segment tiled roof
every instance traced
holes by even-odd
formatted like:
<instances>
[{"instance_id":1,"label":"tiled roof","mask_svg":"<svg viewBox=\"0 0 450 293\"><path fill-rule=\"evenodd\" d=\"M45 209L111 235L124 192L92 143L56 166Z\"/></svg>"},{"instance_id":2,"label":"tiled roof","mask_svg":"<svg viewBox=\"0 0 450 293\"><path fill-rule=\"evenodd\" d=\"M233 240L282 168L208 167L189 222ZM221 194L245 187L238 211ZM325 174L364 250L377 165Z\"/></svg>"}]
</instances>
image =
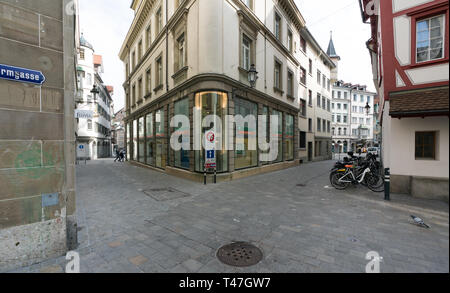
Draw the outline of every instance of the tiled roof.
<instances>
[{"instance_id":1,"label":"tiled roof","mask_svg":"<svg viewBox=\"0 0 450 293\"><path fill-rule=\"evenodd\" d=\"M391 93L390 98L390 115L394 117L420 116L424 116L449 113L449 88L448 87L433 88L409 92L399 93Z\"/></svg>"}]
</instances>

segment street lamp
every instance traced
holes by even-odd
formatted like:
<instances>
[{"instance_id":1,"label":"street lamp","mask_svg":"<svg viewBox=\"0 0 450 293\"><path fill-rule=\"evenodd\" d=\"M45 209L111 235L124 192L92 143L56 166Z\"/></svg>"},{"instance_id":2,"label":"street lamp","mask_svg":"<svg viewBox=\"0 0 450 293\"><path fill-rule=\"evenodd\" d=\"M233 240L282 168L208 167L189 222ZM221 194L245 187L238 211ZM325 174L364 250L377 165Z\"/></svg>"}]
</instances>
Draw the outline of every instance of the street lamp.
<instances>
[{"instance_id":1,"label":"street lamp","mask_svg":"<svg viewBox=\"0 0 450 293\"><path fill-rule=\"evenodd\" d=\"M248 80L250 84L251 88L254 88L256 84L257 78L258 80L258 73L254 64L252 64L249 71L248 72Z\"/></svg>"},{"instance_id":2,"label":"street lamp","mask_svg":"<svg viewBox=\"0 0 450 293\"><path fill-rule=\"evenodd\" d=\"M90 91L93 95L94 93L94 102L97 102L97 94L101 93L100 92L98 89L96 84L94 84L93 89Z\"/></svg>"},{"instance_id":3,"label":"street lamp","mask_svg":"<svg viewBox=\"0 0 450 293\"><path fill-rule=\"evenodd\" d=\"M367 102L365 107L367 116L369 116L370 110L371 108L369 104L367 103L369 102Z\"/></svg>"},{"instance_id":4,"label":"street lamp","mask_svg":"<svg viewBox=\"0 0 450 293\"><path fill-rule=\"evenodd\" d=\"M250 85L250 88L254 88L256 85L256 84L258 77L258 73L254 64L253 63L250 67L250 68L248 71L248 81ZM232 91L232 98L234 99L236 92L240 89L236 88L233 88Z\"/></svg>"}]
</instances>

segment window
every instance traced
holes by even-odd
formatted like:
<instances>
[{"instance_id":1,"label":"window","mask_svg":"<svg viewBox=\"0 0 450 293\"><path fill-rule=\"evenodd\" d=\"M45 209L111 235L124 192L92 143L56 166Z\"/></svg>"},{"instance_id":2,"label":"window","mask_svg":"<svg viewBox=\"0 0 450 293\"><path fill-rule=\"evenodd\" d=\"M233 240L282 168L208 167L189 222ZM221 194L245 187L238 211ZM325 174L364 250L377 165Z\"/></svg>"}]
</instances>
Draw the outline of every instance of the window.
<instances>
[{"instance_id":1,"label":"window","mask_svg":"<svg viewBox=\"0 0 450 293\"><path fill-rule=\"evenodd\" d=\"M326 88L326 77L324 74L322 77L322 87L325 88Z\"/></svg>"},{"instance_id":2,"label":"window","mask_svg":"<svg viewBox=\"0 0 450 293\"><path fill-rule=\"evenodd\" d=\"M364 113L364 107L359 107L359 111L360 113Z\"/></svg>"},{"instance_id":3,"label":"window","mask_svg":"<svg viewBox=\"0 0 450 293\"><path fill-rule=\"evenodd\" d=\"M371 97L369 95L367 98L367 101L370 105L371 101Z\"/></svg>"},{"instance_id":4,"label":"window","mask_svg":"<svg viewBox=\"0 0 450 293\"><path fill-rule=\"evenodd\" d=\"M336 134L336 130L333 126L332 131L332 135L335 136Z\"/></svg>"},{"instance_id":5,"label":"window","mask_svg":"<svg viewBox=\"0 0 450 293\"><path fill-rule=\"evenodd\" d=\"M308 121L308 131L311 132L312 132L313 128L313 123L311 118L309 118Z\"/></svg>"},{"instance_id":6,"label":"window","mask_svg":"<svg viewBox=\"0 0 450 293\"><path fill-rule=\"evenodd\" d=\"M416 132L415 137L415 158L418 159L428 159L435 160L436 158L436 143L437 133L435 132Z\"/></svg>"},{"instance_id":7,"label":"window","mask_svg":"<svg viewBox=\"0 0 450 293\"><path fill-rule=\"evenodd\" d=\"M251 45L252 41L246 36L244 34L242 42L242 60L243 64L242 65L243 69L248 70L246 71L250 70L251 62Z\"/></svg>"},{"instance_id":8,"label":"window","mask_svg":"<svg viewBox=\"0 0 450 293\"><path fill-rule=\"evenodd\" d=\"M334 100L335 96L335 91L333 89L332 93L332 97Z\"/></svg>"},{"instance_id":9,"label":"window","mask_svg":"<svg viewBox=\"0 0 450 293\"><path fill-rule=\"evenodd\" d=\"M131 59L132 66L132 70L134 70L136 66L136 54L134 51L132 54L132 61Z\"/></svg>"},{"instance_id":10,"label":"window","mask_svg":"<svg viewBox=\"0 0 450 293\"><path fill-rule=\"evenodd\" d=\"M360 102L364 102L364 97L362 94L360 97Z\"/></svg>"},{"instance_id":11,"label":"window","mask_svg":"<svg viewBox=\"0 0 450 293\"><path fill-rule=\"evenodd\" d=\"M337 123L341 123L341 115L337 115Z\"/></svg>"},{"instance_id":12,"label":"window","mask_svg":"<svg viewBox=\"0 0 450 293\"><path fill-rule=\"evenodd\" d=\"M445 26L445 15L441 15L419 21L417 21L416 26L416 63L440 59L444 57L444 38L445 34L444 30Z\"/></svg>"},{"instance_id":13,"label":"window","mask_svg":"<svg viewBox=\"0 0 450 293\"><path fill-rule=\"evenodd\" d=\"M185 63L186 56L185 51L185 38L184 33L178 38L177 43L177 54L178 70L182 69L186 64Z\"/></svg>"},{"instance_id":14,"label":"window","mask_svg":"<svg viewBox=\"0 0 450 293\"><path fill-rule=\"evenodd\" d=\"M282 71L281 70L282 66L280 62L276 61L275 60L274 78L274 86L276 89L281 90L282 79L281 74Z\"/></svg>"},{"instance_id":15,"label":"window","mask_svg":"<svg viewBox=\"0 0 450 293\"><path fill-rule=\"evenodd\" d=\"M87 122L87 126L88 130L92 130L92 120L89 119Z\"/></svg>"},{"instance_id":16,"label":"window","mask_svg":"<svg viewBox=\"0 0 450 293\"><path fill-rule=\"evenodd\" d=\"M335 115L333 113L332 118L332 122L335 122Z\"/></svg>"},{"instance_id":17,"label":"window","mask_svg":"<svg viewBox=\"0 0 450 293\"><path fill-rule=\"evenodd\" d=\"M357 124L358 122L358 118L356 117L352 117L352 122L353 124Z\"/></svg>"},{"instance_id":18,"label":"window","mask_svg":"<svg viewBox=\"0 0 450 293\"><path fill-rule=\"evenodd\" d=\"M278 13L275 13L275 18L274 31L275 37L279 40L281 40L281 18Z\"/></svg>"},{"instance_id":19,"label":"window","mask_svg":"<svg viewBox=\"0 0 450 293\"><path fill-rule=\"evenodd\" d=\"M151 68L148 68L147 72L146 73L146 95L152 94L151 93Z\"/></svg>"},{"instance_id":20,"label":"window","mask_svg":"<svg viewBox=\"0 0 450 293\"><path fill-rule=\"evenodd\" d=\"M85 60L85 49L81 48L80 51L80 60Z\"/></svg>"},{"instance_id":21,"label":"window","mask_svg":"<svg viewBox=\"0 0 450 293\"><path fill-rule=\"evenodd\" d=\"M327 121L326 120L322 120L322 131L325 132L326 132L327 129L326 128L327 124L326 123Z\"/></svg>"},{"instance_id":22,"label":"window","mask_svg":"<svg viewBox=\"0 0 450 293\"><path fill-rule=\"evenodd\" d=\"M286 156L285 160L294 160L294 117L291 115L286 114L285 117L285 145L286 151L285 149Z\"/></svg>"},{"instance_id":23,"label":"window","mask_svg":"<svg viewBox=\"0 0 450 293\"><path fill-rule=\"evenodd\" d=\"M343 108L344 110L348 110L348 104L343 104Z\"/></svg>"},{"instance_id":24,"label":"window","mask_svg":"<svg viewBox=\"0 0 450 293\"><path fill-rule=\"evenodd\" d=\"M133 84L132 89L132 105L134 106L136 102L136 88L135 84Z\"/></svg>"},{"instance_id":25,"label":"window","mask_svg":"<svg viewBox=\"0 0 450 293\"><path fill-rule=\"evenodd\" d=\"M369 125L371 124L371 119L369 118L366 119L366 124Z\"/></svg>"},{"instance_id":26,"label":"window","mask_svg":"<svg viewBox=\"0 0 450 293\"><path fill-rule=\"evenodd\" d=\"M348 92L344 92L344 99L347 99L348 97Z\"/></svg>"},{"instance_id":27,"label":"window","mask_svg":"<svg viewBox=\"0 0 450 293\"><path fill-rule=\"evenodd\" d=\"M343 123L347 123L348 119L348 116L347 115L343 115Z\"/></svg>"},{"instance_id":28,"label":"window","mask_svg":"<svg viewBox=\"0 0 450 293\"><path fill-rule=\"evenodd\" d=\"M157 11L155 16L156 18L156 23L157 27L156 28L156 32L159 34L161 32L162 28L162 11L161 6Z\"/></svg>"},{"instance_id":29,"label":"window","mask_svg":"<svg viewBox=\"0 0 450 293\"><path fill-rule=\"evenodd\" d=\"M300 101L301 103L300 115L304 117L308 116L307 115L307 111L306 100L301 99Z\"/></svg>"},{"instance_id":30,"label":"window","mask_svg":"<svg viewBox=\"0 0 450 293\"><path fill-rule=\"evenodd\" d=\"M141 77L138 81L138 101L141 101L142 99L142 93L143 95L142 89L143 91L142 84L142 79Z\"/></svg>"},{"instance_id":31,"label":"window","mask_svg":"<svg viewBox=\"0 0 450 293\"><path fill-rule=\"evenodd\" d=\"M142 163L145 163L145 134L144 121L144 117L140 117L138 121L138 161Z\"/></svg>"},{"instance_id":32,"label":"window","mask_svg":"<svg viewBox=\"0 0 450 293\"><path fill-rule=\"evenodd\" d=\"M287 42L289 52L293 53L293 35L291 31L289 30L288 29Z\"/></svg>"},{"instance_id":33,"label":"window","mask_svg":"<svg viewBox=\"0 0 450 293\"><path fill-rule=\"evenodd\" d=\"M348 135L347 134L347 128L344 128L343 131L344 136Z\"/></svg>"},{"instance_id":34,"label":"window","mask_svg":"<svg viewBox=\"0 0 450 293\"><path fill-rule=\"evenodd\" d=\"M132 160L137 161L138 159L138 120L133 120L133 138L132 147L133 151Z\"/></svg>"},{"instance_id":35,"label":"window","mask_svg":"<svg viewBox=\"0 0 450 293\"><path fill-rule=\"evenodd\" d=\"M161 109L156 112L155 116L156 136L156 167L161 168L165 168L167 160L167 139L166 135L165 110Z\"/></svg>"},{"instance_id":36,"label":"window","mask_svg":"<svg viewBox=\"0 0 450 293\"><path fill-rule=\"evenodd\" d=\"M356 102L357 102L357 97L356 93L353 97L353 101Z\"/></svg>"},{"instance_id":37,"label":"window","mask_svg":"<svg viewBox=\"0 0 450 293\"><path fill-rule=\"evenodd\" d=\"M250 146L256 146L257 133L256 124L251 126L248 122L243 125L236 124L236 135L242 135L243 139L242 141L238 141L236 137L237 146L235 152L235 168L239 169L257 166L258 162L258 153L256 149L251 149ZM249 115L257 118L258 112L258 108L257 104L240 98L235 98L235 115L241 115L245 119Z\"/></svg>"},{"instance_id":38,"label":"window","mask_svg":"<svg viewBox=\"0 0 450 293\"><path fill-rule=\"evenodd\" d=\"M148 50L150 46L152 41L151 36L151 25L149 25L146 30L146 47Z\"/></svg>"},{"instance_id":39,"label":"window","mask_svg":"<svg viewBox=\"0 0 450 293\"><path fill-rule=\"evenodd\" d=\"M337 93L337 98L340 99L341 99L341 93L339 90Z\"/></svg>"},{"instance_id":40,"label":"window","mask_svg":"<svg viewBox=\"0 0 450 293\"><path fill-rule=\"evenodd\" d=\"M360 118L359 121L359 122L362 126L364 123L364 118Z\"/></svg>"},{"instance_id":41,"label":"window","mask_svg":"<svg viewBox=\"0 0 450 293\"><path fill-rule=\"evenodd\" d=\"M162 86L163 76L163 70L162 61L162 57L159 57L156 62L156 82L157 88L161 86Z\"/></svg>"},{"instance_id":42,"label":"window","mask_svg":"<svg viewBox=\"0 0 450 293\"><path fill-rule=\"evenodd\" d=\"M92 74L88 73L86 76L87 84L88 86L92 86L93 82L92 81Z\"/></svg>"},{"instance_id":43,"label":"window","mask_svg":"<svg viewBox=\"0 0 450 293\"><path fill-rule=\"evenodd\" d=\"M174 163L175 167L186 169L189 169L190 167L189 151L182 149L178 151L174 151ZM184 99L179 101L174 104L174 115L183 115L189 117L190 110L189 109L189 98ZM174 129L176 136L180 137L183 135L187 135L190 131L190 127L189 125L185 128L181 125Z\"/></svg>"},{"instance_id":44,"label":"window","mask_svg":"<svg viewBox=\"0 0 450 293\"><path fill-rule=\"evenodd\" d=\"M146 142L147 146L146 157L146 164L153 166L154 166L155 162L154 157L155 144L154 137L153 124L154 126L153 119L153 113L150 113L146 115Z\"/></svg>"},{"instance_id":45,"label":"window","mask_svg":"<svg viewBox=\"0 0 450 293\"><path fill-rule=\"evenodd\" d=\"M330 79L327 79L327 89L329 92L331 88Z\"/></svg>"},{"instance_id":46,"label":"window","mask_svg":"<svg viewBox=\"0 0 450 293\"><path fill-rule=\"evenodd\" d=\"M308 101L309 99L308 103L310 107L311 106L312 108L313 104L313 94L311 90L309 90L308 93Z\"/></svg>"},{"instance_id":47,"label":"window","mask_svg":"<svg viewBox=\"0 0 450 293\"><path fill-rule=\"evenodd\" d=\"M352 112L357 113L358 111L358 107L356 106L352 106Z\"/></svg>"},{"instance_id":48,"label":"window","mask_svg":"<svg viewBox=\"0 0 450 293\"><path fill-rule=\"evenodd\" d=\"M293 97L294 93L293 92L294 83L293 79L293 74L292 72L288 70L287 75L287 94L288 96Z\"/></svg>"},{"instance_id":49,"label":"window","mask_svg":"<svg viewBox=\"0 0 450 293\"><path fill-rule=\"evenodd\" d=\"M337 109L340 110L341 110L341 104L339 103L337 103Z\"/></svg>"},{"instance_id":50,"label":"window","mask_svg":"<svg viewBox=\"0 0 450 293\"><path fill-rule=\"evenodd\" d=\"M334 111L335 107L335 103L332 103L332 108Z\"/></svg>"},{"instance_id":51,"label":"window","mask_svg":"<svg viewBox=\"0 0 450 293\"><path fill-rule=\"evenodd\" d=\"M275 137L278 141L278 155L276 160L274 161L277 162L281 162L283 159L283 113L275 110L273 110L272 113L272 115L278 116L278 131Z\"/></svg>"},{"instance_id":52,"label":"window","mask_svg":"<svg viewBox=\"0 0 450 293\"><path fill-rule=\"evenodd\" d=\"M325 111L326 107L326 98L324 97L322 97L322 109L324 109Z\"/></svg>"},{"instance_id":53,"label":"window","mask_svg":"<svg viewBox=\"0 0 450 293\"><path fill-rule=\"evenodd\" d=\"M330 133L331 131L331 123L329 120L327 123L327 133Z\"/></svg>"},{"instance_id":54,"label":"window","mask_svg":"<svg viewBox=\"0 0 450 293\"><path fill-rule=\"evenodd\" d=\"M300 132L299 139L299 148L302 149L306 149L306 132Z\"/></svg>"},{"instance_id":55,"label":"window","mask_svg":"<svg viewBox=\"0 0 450 293\"><path fill-rule=\"evenodd\" d=\"M309 59L309 74L313 75L312 74L313 68L313 64L311 59Z\"/></svg>"},{"instance_id":56,"label":"window","mask_svg":"<svg viewBox=\"0 0 450 293\"><path fill-rule=\"evenodd\" d=\"M331 112L331 102L328 98L327 103L327 111L330 112Z\"/></svg>"},{"instance_id":57,"label":"window","mask_svg":"<svg viewBox=\"0 0 450 293\"><path fill-rule=\"evenodd\" d=\"M305 39L301 36L300 39L300 47L303 52L306 53L307 43Z\"/></svg>"},{"instance_id":58,"label":"window","mask_svg":"<svg viewBox=\"0 0 450 293\"><path fill-rule=\"evenodd\" d=\"M225 124L225 118L228 113L227 111L228 107L228 97L226 93L209 91L210 92L204 92L196 93L195 98L195 108L194 115L198 115L201 122L206 117L210 115L216 115L221 121L224 126ZM217 161L217 172L226 172L228 169L228 151L222 151L226 149L225 143L225 139L222 139L221 151L218 150L216 155ZM200 172L204 172L204 164L205 160L204 155L205 151L200 151L194 150L195 158L195 171ZM212 130L211 126L203 127L200 125L196 126L201 128L196 130L202 134L195 138L194 145L202 146L202 139L206 133ZM227 137L228 133L227 126L222 137Z\"/></svg>"},{"instance_id":59,"label":"window","mask_svg":"<svg viewBox=\"0 0 450 293\"><path fill-rule=\"evenodd\" d=\"M320 107L321 105L321 95L319 94L317 94L317 106Z\"/></svg>"},{"instance_id":60,"label":"window","mask_svg":"<svg viewBox=\"0 0 450 293\"><path fill-rule=\"evenodd\" d=\"M300 83L303 83L301 84L306 85L306 71L302 66L300 69Z\"/></svg>"},{"instance_id":61,"label":"window","mask_svg":"<svg viewBox=\"0 0 450 293\"><path fill-rule=\"evenodd\" d=\"M321 119L319 118L317 118L317 131L320 132L321 132Z\"/></svg>"},{"instance_id":62,"label":"window","mask_svg":"<svg viewBox=\"0 0 450 293\"><path fill-rule=\"evenodd\" d=\"M317 70L317 82L320 86L321 82L321 74L320 70Z\"/></svg>"},{"instance_id":63,"label":"window","mask_svg":"<svg viewBox=\"0 0 450 293\"><path fill-rule=\"evenodd\" d=\"M142 43L142 39L140 42L139 40L138 47L138 60L140 61L142 58L142 52L143 54L142 49L143 51Z\"/></svg>"}]
</instances>

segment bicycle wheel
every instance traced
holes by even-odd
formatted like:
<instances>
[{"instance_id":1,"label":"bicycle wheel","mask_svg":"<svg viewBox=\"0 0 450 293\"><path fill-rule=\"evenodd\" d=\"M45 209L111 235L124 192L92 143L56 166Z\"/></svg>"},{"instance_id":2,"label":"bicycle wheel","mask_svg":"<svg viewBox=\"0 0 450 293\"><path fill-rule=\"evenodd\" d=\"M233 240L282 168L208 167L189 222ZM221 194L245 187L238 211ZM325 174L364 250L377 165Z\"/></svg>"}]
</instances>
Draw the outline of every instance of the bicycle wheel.
<instances>
[{"instance_id":1,"label":"bicycle wheel","mask_svg":"<svg viewBox=\"0 0 450 293\"><path fill-rule=\"evenodd\" d=\"M345 190L350 184L351 183L343 182L339 182L339 181L343 176L344 178L345 173L339 172L335 172L331 174L330 175L330 181L333 187L339 190Z\"/></svg>"},{"instance_id":2,"label":"bicycle wheel","mask_svg":"<svg viewBox=\"0 0 450 293\"><path fill-rule=\"evenodd\" d=\"M377 174L368 174L367 181L367 186L371 191L376 192L384 192L384 185L385 187L384 177Z\"/></svg>"}]
</instances>

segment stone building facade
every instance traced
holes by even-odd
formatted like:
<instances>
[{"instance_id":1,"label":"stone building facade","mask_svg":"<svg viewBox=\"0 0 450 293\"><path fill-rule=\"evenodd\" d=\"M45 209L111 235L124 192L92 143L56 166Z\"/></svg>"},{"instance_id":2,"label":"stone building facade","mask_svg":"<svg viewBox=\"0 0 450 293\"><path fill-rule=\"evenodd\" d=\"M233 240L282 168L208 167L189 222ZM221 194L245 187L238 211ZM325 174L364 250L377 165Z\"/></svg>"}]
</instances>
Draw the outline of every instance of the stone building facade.
<instances>
[{"instance_id":1,"label":"stone building facade","mask_svg":"<svg viewBox=\"0 0 450 293\"><path fill-rule=\"evenodd\" d=\"M220 179L227 180L244 176L286 168L298 164L300 155L299 142L300 129L307 129L304 125L300 125L299 114L301 99L306 99L308 91L305 86L306 72L302 71L308 63L301 64L307 51L302 49L312 42L301 35L305 33L305 21L293 0L284 0L276 2L266 0L262 1L220 0L150 1L134 0L131 7L135 10L135 18L120 52L120 57L125 65L126 119L126 135L128 159L134 162L195 180L202 180L204 157L203 151L194 151L194 132L206 133L210 128L193 128L194 110L198 108L200 120L214 113L224 122L227 115L251 115L278 116L281 123L278 130L279 144L279 153L275 161L267 163L261 160L262 150L248 150L249 140L246 135L243 150L219 151L217 165ZM333 63L326 57L320 57L320 48L314 43L309 49L325 76L325 92ZM170 147L170 136L180 131L190 133L190 150L173 151ZM190 118L190 129L181 129L169 126L171 119L180 113ZM254 87L249 87L248 74L252 63L256 68L259 77ZM251 129L247 126L243 129L224 129L230 133L260 134L259 129ZM320 114L326 118L331 122L331 112ZM331 142L331 129L326 135Z\"/></svg>"},{"instance_id":2,"label":"stone building facade","mask_svg":"<svg viewBox=\"0 0 450 293\"><path fill-rule=\"evenodd\" d=\"M76 84L75 79L75 51L76 1L42 1L22 1L0 0L0 63L11 66L31 69L42 72L46 79L42 86L0 79L0 170L0 271L11 269L23 265L29 265L51 257L63 255L76 244L74 141L74 96Z\"/></svg>"}]
</instances>

